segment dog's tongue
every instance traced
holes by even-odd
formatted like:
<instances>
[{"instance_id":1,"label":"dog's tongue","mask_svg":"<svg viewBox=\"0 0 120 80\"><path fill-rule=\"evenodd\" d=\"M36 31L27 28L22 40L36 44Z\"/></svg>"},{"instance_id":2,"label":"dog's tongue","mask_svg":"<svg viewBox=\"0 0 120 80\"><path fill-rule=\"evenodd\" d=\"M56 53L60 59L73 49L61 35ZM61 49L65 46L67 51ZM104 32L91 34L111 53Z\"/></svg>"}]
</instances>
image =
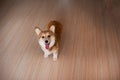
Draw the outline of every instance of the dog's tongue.
<instances>
[{"instance_id":1,"label":"dog's tongue","mask_svg":"<svg viewBox=\"0 0 120 80\"><path fill-rule=\"evenodd\" d=\"M49 49L49 44L45 44L46 49Z\"/></svg>"}]
</instances>

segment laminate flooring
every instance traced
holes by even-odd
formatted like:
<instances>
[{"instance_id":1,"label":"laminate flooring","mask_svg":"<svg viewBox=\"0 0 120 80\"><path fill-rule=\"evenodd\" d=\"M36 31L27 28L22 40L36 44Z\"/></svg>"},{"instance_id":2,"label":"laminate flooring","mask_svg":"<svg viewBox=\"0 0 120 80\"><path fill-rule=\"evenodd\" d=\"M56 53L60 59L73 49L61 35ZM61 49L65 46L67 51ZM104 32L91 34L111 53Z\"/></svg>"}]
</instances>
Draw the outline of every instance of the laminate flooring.
<instances>
[{"instance_id":1,"label":"laminate flooring","mask_svg":"<svg viewBox=\"0 0 120 80\"><path fill-rule=\"evenodd\" d=\"M119 1L112 9L107 9L104 0L1 0L0 3L0 80L120 80L120 21L120 10ZM45 59L43 56L43 53L37 41L37 36L34 31L34 27L37 26L41 28L41 29L45 29L50 20L56 20L62 23L63 27L62 39L59 57L55 63L52 59L52 55Z\"/></svg>"}]
</instances>

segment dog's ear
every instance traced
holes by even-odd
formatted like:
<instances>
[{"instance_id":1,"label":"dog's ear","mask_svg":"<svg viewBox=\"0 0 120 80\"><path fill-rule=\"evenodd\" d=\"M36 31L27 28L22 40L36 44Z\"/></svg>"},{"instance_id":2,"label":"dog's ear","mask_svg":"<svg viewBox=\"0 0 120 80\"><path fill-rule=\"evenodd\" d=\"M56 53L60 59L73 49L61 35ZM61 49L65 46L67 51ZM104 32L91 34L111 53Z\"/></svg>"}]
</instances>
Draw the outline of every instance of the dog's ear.
<instances>
[{"instance_id":1,"label":"dog's ear","mask_svg":"<svg viewBox=\"0 0 120 80\"><path fill-rule=\"evenodd\" d=\"M55 25L52 25L50 28L50 32L51 30L54 34L55 32Z\"/></svg>"},{"instance_id":2,"label":"dog's ear","mask_svg":"<svg viewBox=\"0 0 120 80\"><path fill-rule=\"evenodd\" d=\"M41 32L40 28L39 27L35 27L35 31L38 36Z\"/></svg>"}]
</instances>

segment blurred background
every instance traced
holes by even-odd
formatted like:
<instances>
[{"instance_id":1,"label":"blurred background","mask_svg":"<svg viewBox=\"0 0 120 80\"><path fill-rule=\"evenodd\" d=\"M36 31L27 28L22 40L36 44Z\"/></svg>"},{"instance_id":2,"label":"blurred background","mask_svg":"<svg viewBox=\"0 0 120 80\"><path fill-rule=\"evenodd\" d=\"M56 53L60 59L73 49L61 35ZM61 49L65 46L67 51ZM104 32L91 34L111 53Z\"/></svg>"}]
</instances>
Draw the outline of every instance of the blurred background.
<instances>
[{"instance_id":1,"label":"blurred background","mask_svg":"<svg viewBox=\"0 0 120 80\"><path fill-rule=\"evenodd\" d=\"M0 0L0 80L120 80L120 0ZM45 59L43 56L43 53L39 45L37 40L38 40L37 36L34 31L34 27L37 26L45 30L47 25L51 20L55 20L59 21L63 25L63 29L61 45L59 57L55 63L52 59L52 55Z\"/></svg>"}]
</instances>

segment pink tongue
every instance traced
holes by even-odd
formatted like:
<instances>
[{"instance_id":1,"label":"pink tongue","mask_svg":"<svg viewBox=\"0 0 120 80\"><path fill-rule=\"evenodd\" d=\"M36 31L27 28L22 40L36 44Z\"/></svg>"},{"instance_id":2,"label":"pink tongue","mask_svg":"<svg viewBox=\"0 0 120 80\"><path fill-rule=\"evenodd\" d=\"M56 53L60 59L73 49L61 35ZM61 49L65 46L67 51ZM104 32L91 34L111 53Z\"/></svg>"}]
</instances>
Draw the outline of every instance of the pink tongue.
<instances>
[{"instance_id":1,"label":"pink tongue","mask_svg":"<svg viewBox=\"0 0 120 80\"><path fill-rule=\"evenodd\" d=\"M46 49L49 49L49 44L44 45L46 46Z\"/></svg>"}]
</instances>

